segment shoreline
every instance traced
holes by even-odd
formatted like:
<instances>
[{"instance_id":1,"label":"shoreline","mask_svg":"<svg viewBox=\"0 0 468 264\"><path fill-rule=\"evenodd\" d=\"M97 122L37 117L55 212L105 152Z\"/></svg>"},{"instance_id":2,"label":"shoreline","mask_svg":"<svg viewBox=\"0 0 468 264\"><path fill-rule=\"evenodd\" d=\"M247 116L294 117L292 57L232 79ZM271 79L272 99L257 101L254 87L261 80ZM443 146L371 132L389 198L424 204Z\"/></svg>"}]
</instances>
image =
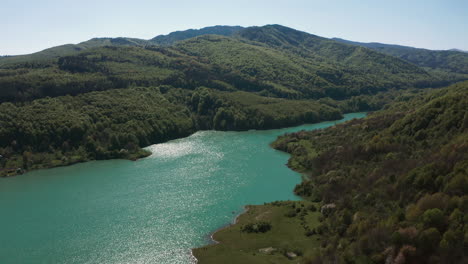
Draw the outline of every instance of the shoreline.
<instances>
[{"instance_id":1,"label":"shoreline","mask_svg":"<svg viewBox=\"0 0 468 264\"><path fill-rule=\"evenodd\" d=\"M264 128L256 128L225 130L203 130L203 129L192 131L192 132L179 137L170 138L164 141L151 144L147 146L140 147L140 151L148 151L149 154L124 157L111 158L107 159L89 159L60 164L52 166L42 166L31 169L17 168L18 169L22 169L22 173L6 174L1 173L6 169L0 168L0 178L9 178L14 177L25 174L32 171L68 166L91 161L112 160L124 160L135 161L151 156L153 153L145 148L147 148L153 145L166 143L170 141L185 138L190 136L198 132L203 131L211 131L234 132L243 132L251 130L266 130L281 129L290 127L294 127L311 124L316 124L324 122L329 122L338 121L344 118L346 114L357 113L362 113L360 112L342 112L342 116L338 119L328 120L320 120L314 123L302 122L295 124L287 126L283 126Z\"/></svg>"},{"instance_id":2,"label":"shoreline","mask_svg":"<svg viewBox=\"0 0 468 264\"><path fill-rule=\"evenodd\" d=\"M47 169L58 168L62 167L71 166L78 164L89 162L99 161L114 160L119 160L136 161L150 156L153 154L149 151L146 152L149 152L144 154L146 155L141 155L137 157L120 158L100 159L91 159L87 160L70 162L70 163L61 164L53 166L47 166L30 169L19 168L17 169L21 169L21 173L9 174L0 174L0 178L10 178L15 177L26 174L30 172L35 171ZM1 169L0 172L2 171Z\"/></svg>"},{"instance_id":3,"label":"shoreline","mask_svg":"<svg viewBox=\"0 0 468 264\"><path fill-rule=\"evenodd\" d=\"M319 240L317 236L313 234L307 235L305 234L318 226L320 213L315 209L316 203L304 200L302 201L276 201L271 203L249 206L249 211L240 215L236 224L218 230L213 234L221 240L216 243L192 249L192 254L198 263L208 264L231 263L286 263L285 261L293 258L300 262L303 258L301 252L306 252L311 245L315 248L319 246ZM269 230L259 231L247 231L244 227L248 226L252 227L261 223L269 226ZM285 220L285 215L291 212L292 208L300 209L300 213L292 215ZM297 254L292 257L286 255L288 252L292 254Z\"/></svg>"},{"instance_id":4,"label":"shoreline","mask_svg":"<svg viewBox=\"0 0 468 264\"><path fill-rule=\"evenodd\" d=\"M234 225L238 224L240 217L244 215L250 211L254 206L262 206L262 204L258 205L246 205L242 207L243 209L237 213L233 219L224 225L221 226L215 230L209 233L208 235L210 239L209 243L203 246L220 244L221 241L216 240L215 235L221 231L232 227ZM198 258L194 255L194 250L198 248L190 248L190 262L195 263L199 262ZM154 154L149 150L145 148L152 146L156 144L154 144L148 146L143 149L149 154L144 156L145 158ZM207 131L205 130L201 130L193 133L187 136L173 139L172 140L176 140L182 138L188 137L193 134L202 131ZM78 163L84 163L90 161L100 161L98 160L87 160L89 161L77 162ZM296 171L286 164L289 169ZM133 160L131 159L125 159L119 158L125 160ZM327 121L329 122L338 121L334 120L332 121ZM61 166L68 166L66 165L58 165ZM47 169L45 168L39 168L42 169ZM288 160L291 158L289 156ZM342 117L345 118L346 116ZM171 140L166 141L167 142ZM155 143L158 144L160 143ZM112 159L107 159L110 160ZM137 159L132 159L135 160Z\"/></svg>"},{"instance_id":5,"label":"shoreline","mask_svg":"<svg viewBox=\"0 0 468 264\"><path fill-rule=\"evenodd\" d=\"M206 246L219 244L222 242L215 240L214 235L219 232L225 229L229 228L238 223L239 217L243 215L249 211L249 207L253 205L245 205L244 207L244 211L238 214L231 223L219 228L214 231L210 233L210 237L213 243L208 244L201 247L193 248L190 251L191 258L195 259L195 263L198 263L199 260L197 258L194 253L194 249L198 249ZM301 182L303 182L306 176L305 175L306 171L303 171L299 168L294 168L289 162L291 158L291 155L290 153L280 150L277 149L272 146L272 142L268 145L273 149L286 153L290 156L288 159L288 162L284 165L287 167L291 170L301 174ZM345 114L343 114L343 118L345 118ZM336 120L329 120L332 121L338 121ZM302 196L300 200L303 200ZM320 121L323 122L328 122L326 121Z\"/></svg>"},{"instance_id":6,"label":"shoreline","mask_svg":"<svg viewBox=\"0 0 468 264\"><path fill-rule=\"evenodd\" d=\"M220 231L221 231L230 227L238 223L239 219L239 217L248 212L251 205L245 205L243 208L242 212L238 213L231 223L225 225L217 229L209 234L209 236L211 240L212 243L210 243L203 246L211 245L220 244L221 242L214 239L214 235ZM198 260L194 254L194 250L199 248L201 247L196 247L198 248L191 248L190 251L191 258L192 258L196 261L193 263L198 263Z\"/></svg>"},{"instance_id":7,"label":"shoreline","mask_svg":"<svg viewBox=\"0 0 468 264\"><path fill-rule=\"evenodd\" d=\"M203 246L190 249L190 254L191 258L195 260L195 264L199 261L195 255L194 252L195 249L198 249L206 246L220 244L221 242L216 240L214 237L217 233L223 230L231 227L239 222L239 218L243 215L247 213L252 205L246 205L243 207L243 211L236 215L236 216L231 223L225 225L219 228L218 228L209 234L209 236L212 242ZM291 170L295 171L301 174L301 183L304 179L304 174L298 170L294 169L288 164L290 158L289 156L288 163L285 164L286 168L287 167ZM270 143L269 146L270 148L275 149L271 145ZM290 157L291 156L288 152L280 151L289 154ZM255 205L258 206L262 206L261 204L259 205ZM302 201L302 197L299 196L301 199ZM336 120L331 120L334 121ZM293 192L294 194L294 189Z\"/></svg>"},{"instance_id":8,"label":"shoreline","mask_svg":"<svg viewBox=\"0 0 468 264\"><path fill-rule=\"evenodd\" d=\"M211 244L217 244L221 243L221 242L214 239L214 235L220 231L230 227L238 223L239 217L248 212L251 205L245 205L242 212L238 213L232 222L221 227L210 233L210 238L214 243Z\"/></svg>"}]
</instances>

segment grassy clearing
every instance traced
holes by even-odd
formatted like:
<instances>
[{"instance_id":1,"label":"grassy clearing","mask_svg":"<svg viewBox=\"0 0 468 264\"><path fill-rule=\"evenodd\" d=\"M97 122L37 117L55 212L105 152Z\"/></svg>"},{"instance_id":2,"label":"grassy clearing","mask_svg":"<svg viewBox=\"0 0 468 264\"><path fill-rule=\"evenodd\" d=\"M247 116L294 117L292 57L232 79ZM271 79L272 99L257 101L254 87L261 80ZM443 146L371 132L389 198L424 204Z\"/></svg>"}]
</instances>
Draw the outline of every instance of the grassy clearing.
<instances>
[{"instance_id":1,"label":"grassy clearing","mask_svg":"<svg viewBox=\"0 0 468 264\"><path fill-rule=\"evenodd\" d=\"M319 219L320 213L315 211L316 204L308 201L286 201L284 202L276 202L264 205L248 206L247 212L239 216L237 223L221 230L214 234L213 238L221 243L209 245L201 248L194 249L193 253L201 264L218 263L298 263L303 262L306 257L314 254L319 247L320 242L315 234L307 236L307 232L314 229L319 223ZM265 233L246 232L245 227L250 224L257 224L263 222L271 224L271 229ZM290 259L286 256L288 252L296 254L298 256ZM268 248L272 252L265 252Z\"/></svg>"}]
</instances>

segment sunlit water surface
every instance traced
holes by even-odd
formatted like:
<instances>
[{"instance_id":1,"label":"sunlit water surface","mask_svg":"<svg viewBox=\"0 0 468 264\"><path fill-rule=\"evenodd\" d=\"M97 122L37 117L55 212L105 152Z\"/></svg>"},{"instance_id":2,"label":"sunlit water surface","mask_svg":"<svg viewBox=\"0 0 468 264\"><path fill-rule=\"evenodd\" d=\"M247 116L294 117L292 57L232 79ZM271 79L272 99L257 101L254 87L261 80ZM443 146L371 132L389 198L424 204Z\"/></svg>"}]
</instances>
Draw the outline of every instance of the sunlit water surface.
<instances>
[{"instance_id":1,"label":"sunlit water surface","mask_svg":"<svg viewBox=\"0 0 468 264\"><path fill-rule=\"evenodd\" d=\"M295 185L300 182L300 175L285 167L289 155L269 148L269 144L279 135L304 129L309 130L331 126L337 122L325 122L317 124L267 131L230 132L201 131L189 137L147 147L154 153L150 157L133 162L124 160L96 161L65 167L35 171L16 177L0 179L0 263L189 263L194 261L190 249L210 243L210 233L231 222L246 204L260 204L277 200L299 200L292 192ZM364 117L363 113L347 114L344 120Z\"/></svg>"}]
</instances>

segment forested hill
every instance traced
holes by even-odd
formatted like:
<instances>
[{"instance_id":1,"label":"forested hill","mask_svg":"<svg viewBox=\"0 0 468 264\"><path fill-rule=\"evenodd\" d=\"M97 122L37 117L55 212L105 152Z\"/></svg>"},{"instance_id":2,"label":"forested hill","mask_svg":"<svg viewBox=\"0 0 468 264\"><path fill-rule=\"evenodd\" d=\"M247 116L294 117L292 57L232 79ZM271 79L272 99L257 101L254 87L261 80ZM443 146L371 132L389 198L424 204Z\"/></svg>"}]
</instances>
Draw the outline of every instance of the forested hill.
<instances>
[{"instance_id":1,"label":"forested hill","mask_svg":"<svg viewBox=\"0 0 468 264\"><path fill-rule=\"evenodd\" d=\"M404 46L378 43L369 43L355 42L337 38L333 39L337 41L348 44L369 48L391 56L397 57L424 68L449 73L455 76L466 76L468 73L468 53L457 50L440 50L440 51L416 48Z\"/></svg>"},{"instance_id":2,"label":"forested hill","mask_svg":"<svg viewBox=\"0 0 468 264\"><path fill-rule=\"evenodd\" d=\"M207 35L209 34L213 35L230 36L243 29L243 27L237 26L214 26L210 27L207 27L199 29L191 29L182 31L178 31L165 35L160 35L148 41L153 44L160 45L171 45L183 40L203 35Z\"/></svg>"},{"instance_id":3,"label":"forested hill","mask_svg":"<svg viewBox=\"0 0 468 264\"><path fill-rule=\"evenodd\" d=\"M35 63L54 60L62 56L73 55L89 49L101 47L106 46L143 46L147 44L146 40L131 38L94 38L87 41L82 42L78 44L68 44L62 45L55 47L49 48L42 51L31 54L25 55L10 56L0 57L0 68L7 67L12 67L8 65L11 65L21 63Z\"/></svg>"},{"instance_id":4,"label":"forested hill","mask_svg":"<svg viewBox=\"0 0 468 264\"><path fill-rule=\"evenodd\" d=\"M312 231L319 235L322 242L319 256L309 263L331 263L336 261L346 263L466 263L468 240L467 231L468 195L468 81L421 96L405 96L386 110L375 113L364 119L351 122L321 131L299 132L280 137L272 146L292 154L289 164L292 168L306 172L310 177L295 188L295 192L305 198L333 206L333 210L325 213L321 224Z\"/></svg>"},{"instance_id":5,"label":"forested hill","mask_svg":"<svg viewBox=\"0 0 468 264\"><path fill-rule=\"evenodd\" d=\"M160 45L167 46L186 39L203 35L209 34L229 36L242 29L240 26L213 26L200 29L192 29L173 32L167 35L160 35L148 40L133 38L122 37L112 38L95 38L76 44L67 44L49 48L42 51L26 55L8 56L0 57L0 67L5 64L20 63L56 59L62 56L73 55L88 49L106 46L139 46L143 47L149 45Z\"/></svg>"},{"instance_id":6,"label":"forested hill","mask_svg":"<svg viewBox=\"0 0 468 264\"><path fill-rule=\"evenodd\" d=\"M456 50L438 51L377 43L366 43L354 42L338 38L330 39L323 38L282 26L278 25L268 25L261 27L251 27L245 28L238 26L216 26L178 31L165 35L160 35L148 40L121 37L117 38L96 38L76 44L69 44L51 48L30 55L10 56L0 57L0 67L5 64L56 59L61 56L73 55L88 49L106 46L138 46L142 47L150 45L171 46L181 41L203 35L217 35L243 39L244 38L266 43L275 47L281 46L296 49L300 46L302 49L314 47L314 52L318 52L317 48L332 58L341 59L342 52L350 52L341 45L333 45L337 42L369 48L398 58L429 70L434 74L447 81L463 80L468 78L468 68L467 63L468 53ZM299 55L308 55L303 53Z\"/></svg>"},{"instance_id":7,"label":"forested hill","mask_svg":"<svg viewBox=\"0 0 468 264\"><path fill-rule=\"evenodd\" d=\"M65 45L27 56L0 58L0 164L3 169L1 175L15 168L29 169L61 165L93 159L122 158L135 158L146 154L140 147L189 134L199 129L214 129L235 130L272 128L340 118L343 112L376 110L404 90L441 86L458 80L447 75L436 74L398 58L365 48L341 43L278 25L270 25L262 27L241 28L220 26L199 30L174 33L159 39L162 45L154 45L145 40L125 38L98 38L76 45Z\"/></svg>"},{"instance_id":8,"label":"forested hill","mask_svg":"<svg viewBox=\"0 0 468 264\"><path fill-rule=\"evenodd\" d=\"M61 56L57 59L35 60L19 63L8 63L0 67L0 101L26 101L47 96L74 95L91 91L140 86L170 85L181 88L192 89L202 85L221 90L242 90L268 96L299 99L316 99L324 97L343 99L363 94L372 94L394 88L401 89L416 87L420 88L439 86L449 83L452 79L429 74L423 69L399 59L367 49L340 43L277 25L261 27L254 27L237 31L233 37L205 35L179 42L169 47L137 45L137 41L131 41L127 39L95 39L95 43L115 43L101 47L88 48L74 55Z\"/></svg>"}]
</instances>

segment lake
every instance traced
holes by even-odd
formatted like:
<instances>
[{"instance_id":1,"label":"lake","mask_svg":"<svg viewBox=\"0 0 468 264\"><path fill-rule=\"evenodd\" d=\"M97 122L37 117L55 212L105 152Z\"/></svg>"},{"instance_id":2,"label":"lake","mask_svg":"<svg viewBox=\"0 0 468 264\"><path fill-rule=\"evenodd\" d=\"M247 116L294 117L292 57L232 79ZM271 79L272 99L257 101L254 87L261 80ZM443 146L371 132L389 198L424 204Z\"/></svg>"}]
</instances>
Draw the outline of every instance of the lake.
<instances>
[{"instance_id":1,"label":"lake","mask_svg":"<svg viewBox=\"0 0 468 264\"><path fill-rule=\"evenodd\" d=\"M301 181L301 176L285 166L290 155L271 149L268 145L278 136L287 132L325 128L346 120L365 117L365 113L346 114L343 120L272 130L237 132L200 131L189 137L147 147L154 154L138 161L116 160L88 162L65 167L34 171L16 177L0 179L0 263L192 263L191 248L210 243L210 234L217 229L230 223L243 209L245 204L260 204L277 200L299 200L293 193L294 186Z\"/></svg>"}]
</instances>

